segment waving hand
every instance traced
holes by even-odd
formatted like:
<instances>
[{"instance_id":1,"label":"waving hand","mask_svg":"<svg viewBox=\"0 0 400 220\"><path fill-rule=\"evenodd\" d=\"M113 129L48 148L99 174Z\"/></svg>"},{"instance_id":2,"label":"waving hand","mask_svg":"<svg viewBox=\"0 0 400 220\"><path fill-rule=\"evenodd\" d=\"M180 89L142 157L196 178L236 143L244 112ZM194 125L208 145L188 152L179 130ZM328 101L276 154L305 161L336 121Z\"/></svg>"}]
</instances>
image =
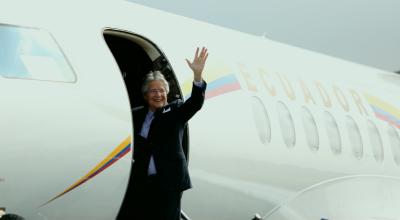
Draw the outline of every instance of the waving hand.
<instances>
[{"instance_id":1,"label":"waving hand","mask_svg":"<svg viewBox=\"0 0 400 220\"><path fill-rule=\"evenodd\" d=\"M202 73L205 65L206 59L207 61L208 53L207 48L203 47L199 55L199 48L196 49L195 55L193 60L191 63L187 58L186 61L191 69L192 69L194 76L194 80L197 81L201 81L202 79Z\"/></svg>"}]
</instances>

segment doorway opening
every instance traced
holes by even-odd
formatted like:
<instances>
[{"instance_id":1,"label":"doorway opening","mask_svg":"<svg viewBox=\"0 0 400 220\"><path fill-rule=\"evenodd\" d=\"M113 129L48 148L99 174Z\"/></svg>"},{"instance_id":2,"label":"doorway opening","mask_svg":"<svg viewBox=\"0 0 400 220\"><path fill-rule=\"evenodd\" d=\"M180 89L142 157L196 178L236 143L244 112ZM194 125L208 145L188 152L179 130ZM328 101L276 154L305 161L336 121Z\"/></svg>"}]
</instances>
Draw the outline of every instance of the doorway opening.
<instances>
[{"instance_id":1,"label":"doorway opening","mask_svg":"<svg viewBox=\"0 0 400 220\"><path fill-rule=\"evenodd\" d=\"M163 53L159 50L157 46L149 40L141 36L135 34L120 30L106 29L103 34L106 42L112 53L119 67L127 88L129 95L131 107L133 108L144 105L144 100L140 91L142 82L146 74L152 71L159 70L164 75L170 86L170 91L168 95L168 103L182 98L180 90L179 84L171 67Z\"/></svg>"},{"instance_id":2,"label":"doorway opening","mask_svg":"<svg viewBox=\"0 0 400 220\"><path fill-rule=\"evenodd\" d=\"M141 90L143 79L148 72L157 70L161 72L169 83L170 91L168 95L168 102L172 102L178 99L183 99L178 81L168 61L165 56L157 46L150 40L142 36L126 31L114 29L105 29L103 33L104 38L118 65L126 86L130 101L131 108L133 109L144 105L145 101L143 98ZM188 162L189 144L189 129L187 125L184 132L182 146L187 160Z\"/></svg>"},{"instance_id":3,"label":"doorway opening","mask_svg":"<svg viewBox=\"0 0 400 220\"><path fill-rule=\"evenodd\" d=\"M168 102L172 102L178 99L183 99L178 81L173 71L171 66L165 56L157 46L148 39L142 36L122 30L110 29L106 29L103 33L104 38L118 65L126 86L130 101L131 109L142 106L145 104L141 91L142 83L145 75L151 71L157 70L161 72L169 83L170 91L168 95ZM186 126L182 145L187 160L188 160L189 146L189 130Z\"/></svg>"}]
</instances>

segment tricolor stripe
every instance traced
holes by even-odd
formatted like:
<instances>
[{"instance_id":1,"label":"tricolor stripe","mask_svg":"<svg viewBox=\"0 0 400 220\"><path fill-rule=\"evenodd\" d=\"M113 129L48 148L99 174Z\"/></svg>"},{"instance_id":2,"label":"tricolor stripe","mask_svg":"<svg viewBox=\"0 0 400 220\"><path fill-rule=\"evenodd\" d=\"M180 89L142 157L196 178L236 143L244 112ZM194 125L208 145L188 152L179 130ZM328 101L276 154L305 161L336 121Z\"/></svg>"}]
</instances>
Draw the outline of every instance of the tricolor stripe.
<instances>
[{"instance_id":1,"label":"tricolor stripe","mask_svg":"<svg viewBox=\"0 0 400 220\"><path fill-rule=\"evenodd\" d=\"M123 157L128 153L131 151L131 136L129 136L113 151L99 163L90 171L85 175L73 184L67 188L62 192L42 205L43 206L44 206L53 201L57 199L76 188L94 177L99 174L106 169Z\"/></svg>"},{"instance_id":2,"label":"tricolor stripe","mask_svg":"<svg viewBox=\"0 0 400 220\"><path fill-rule=\"evenodd\" d=\"M206 93L206 99L207 99L221 95L227 93L241 89L240 83L238 81L235 75L236 74L231 74L224 76L210 82L208 82ZM186 100L190 95L190 91L184 91L186 95L185 96ZM185 88L190 88L186 86ZM192 83L191 80L190 83Z\"/></svg>"},{"instance_id":3,"label":"tricolor stripe","mask_svg":"<svg viewBox=\"0 0 400 220\"><path fill-rule=\"evenodd\" d=\"M230 74L230 75L225 76L213 81L208 84L208 87L206 93L206 98L210 98L230 92L241 89L241 87L235 75L234 74Z\"/></svg>"},{"instance_id":4,"label":"tricolor stripe","mask_svg":"<svg viewBox=\"0 0 400 220\"><path fill-rule=\"evenodd\" d=\"M398 127L396 128L400 128L400 110L396 107L391 104L386 102L382 100L377 97L367 94L365 94L365 96L367 100L375 114L375 116L381 120L385 121L392 125Z\"/></svg>"}]
</instances>

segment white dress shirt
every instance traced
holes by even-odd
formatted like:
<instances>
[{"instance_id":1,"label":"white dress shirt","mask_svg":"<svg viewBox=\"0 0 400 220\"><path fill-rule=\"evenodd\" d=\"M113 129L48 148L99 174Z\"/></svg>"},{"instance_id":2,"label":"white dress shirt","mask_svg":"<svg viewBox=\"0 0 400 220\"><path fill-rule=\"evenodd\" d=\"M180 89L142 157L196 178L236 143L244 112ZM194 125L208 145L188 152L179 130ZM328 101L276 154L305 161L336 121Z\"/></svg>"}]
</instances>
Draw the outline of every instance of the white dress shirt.
<instances>
[{"instance_id":1,"label":"white dress shirt","mask_svg":"<svg viewBox=\"0 0 400 220\"><path fill-rule=\"evenodd\" d=\"M199 87L203 87L204 85L204 81L203 80L199 81L195 81L195 79L193 82L195 86Z\"/></svg>"},{"instance_id":2,"label":"white dress shirt","mask_svg":"<svg viewBox=\"0 0 400 220\"><path fill-rule=\"evenodd\" d=\"M149 110L146 116L143 124L142 127L140 134L143 137L147 139L149 130L153 119L154 119L154 112L150 111ZM151 155L148 171L148 175L153 175L157 173L154 161L153 155Z\"/></svg>"}]
</instances>

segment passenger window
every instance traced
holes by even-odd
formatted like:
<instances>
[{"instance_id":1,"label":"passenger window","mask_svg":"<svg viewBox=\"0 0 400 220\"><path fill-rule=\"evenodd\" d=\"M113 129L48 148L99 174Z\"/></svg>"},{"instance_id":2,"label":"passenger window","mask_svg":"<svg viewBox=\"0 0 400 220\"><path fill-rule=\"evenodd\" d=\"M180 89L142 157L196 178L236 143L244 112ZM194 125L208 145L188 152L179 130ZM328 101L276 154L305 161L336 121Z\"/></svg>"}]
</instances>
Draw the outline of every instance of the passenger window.
<instances>
[{"instance_id":1,"label":"passenger window","mask_svg":"<svg viewBox=\"0 0 400 220\"><path fill-rule=\"evenodd\" d=\"M400 165L400 138L397 131L396 130L392 125L388 124L388 130L387 128L389 138L391 145L393 156L395 161L397 165Z\"/></svg>"},{"instance_id":2,"label":"passenger window","mask_svg":"<svg viewBox=\"0 0 400 220\"><path fill-rule=\"evenodd\" d=\"M336 120L335 119L332 114L326 111L325 110L323 118L324 116L324 118L326 130L329 142L330 148L331 146L331 151L335 154L340 154L342 150L342 144L341 137Z\"/></svg>"},{"instance_id":3,"label":"passenger window","mask_svg":"<svg viewBox=\"0 0 400 220\"><path fill-rule=\"evenodd\" d=\"M305 107L303 107L301 111L303 113L301 113L304 130L308 145L311 150L315 152L318 151L319 147L319 138L318 129L314 118L309 109Z\"/></svg>"},{"instance_id":4,"label":"passenger window","mask_svg":"<svg viewBox=\"0 0 400 220\"><path fill-rule=\"evenodd\" d=\"M257 97L253 97L252 100L252 104L253 116L256 127L258 132L258 136L261 142L264 144L270 143L271 139L271 129L270 120L267 112L264 105L261 100Z\"/></svg>"},{"instance_id":5,"label":"passenger window","mask_svg":"<svg viewBox=\"0 0 400 220\"><path fill-rule=\"evenodd\" d=\"M291 114L289 110L285 104L281 102L278 102L277 104L278 116L280 124L281 132L282 135L285 143L288 148L294 147L294 146L296 142L296 136L294 123Z\"/></svg>"},{"instance_id":6,"label":"passenger window","mask_svg":"<svg viewBox=\"0 0 400 220\"><path fill-rule=\"evenodd\" d=\"M7 78L31 79L51 81L70 82L76 82L76 77L72 69L61 50L49 32L40 29L19 27L6 25L0 25L0 46L1 50L0 55L0 75Z\"/></svg>"},{"instance_id":7,"label":"passenger window","mask_svg":"<svg viewBox=\"0 0 400 220\"><path fill-rule=\"evenodd\" d=\"M376 126L372 121L368 120L367 122L367 126L368 134L374 157L377 162L382 162L384 158L384 154L382 140L381 136Z\"/></svg>"},{"instance_id":8,"label":"passenger window","mask_svg":"<svg viewBox=\"0 0 400 220\"><path fill-rule=\"evenodd\" d=\"M346 126L348 131L348 135L352 150L353 156L359 159L362 158L363 154L363 145L360 131L355 121L352 117L348 116L346 116Z\"/></svg>"}]
</instances>

